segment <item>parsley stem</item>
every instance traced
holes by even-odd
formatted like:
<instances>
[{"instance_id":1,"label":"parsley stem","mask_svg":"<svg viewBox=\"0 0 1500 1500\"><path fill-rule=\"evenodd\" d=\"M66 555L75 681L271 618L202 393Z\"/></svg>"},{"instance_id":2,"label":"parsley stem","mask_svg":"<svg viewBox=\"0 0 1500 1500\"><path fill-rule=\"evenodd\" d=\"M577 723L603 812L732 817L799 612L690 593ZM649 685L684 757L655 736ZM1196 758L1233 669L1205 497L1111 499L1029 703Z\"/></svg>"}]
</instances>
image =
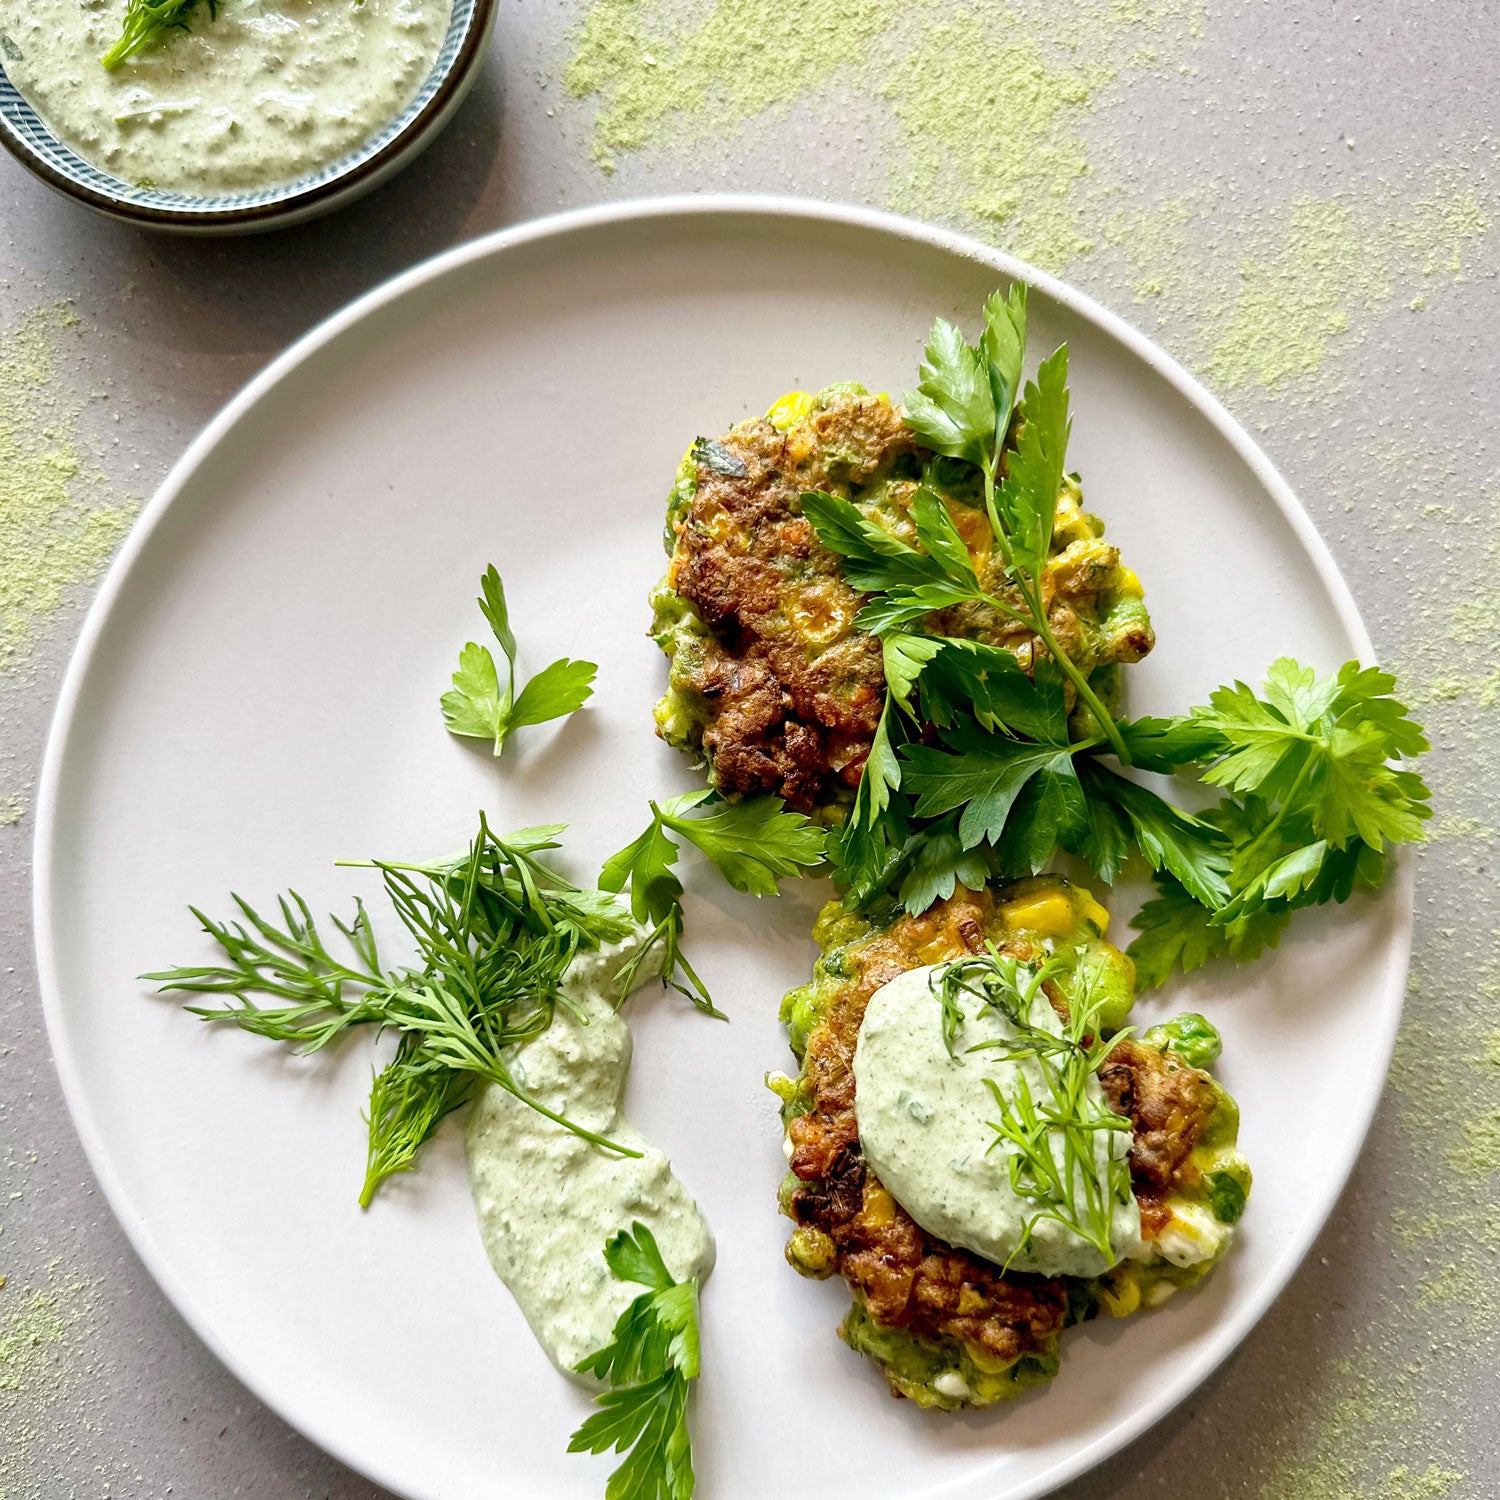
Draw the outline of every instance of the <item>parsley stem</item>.
<instances>
[{"instance_id":1,"label":"parsley stem","mask_svg":"<svg viewBox=\"0 0 1500 1500\"><path fill-rule=\"evenodd\" d=\"M992 541L999 552L1008 570L1014 570L1014 560L1004 529L1001 524L997 506L995 478L1000 459L1000 449L1003 438L1003 433L997 443L992 463L981 465L984 482L985 509L991 529Z\"/></svg>"},{"instance_id":2,"label":"parsley stem","mask_svg":"<svg viewBox=\"0 0 1500 1500\"><path fill-rule=\"evenodd\" d=\"M1267 825L1259 831L1248 847L1248 851L1253 851L1263 844L1269 843L1286 817L1288 810L1293 804L1312 768L1314 756L1309 755L1304 758L1303 763L1276 812ZM1301 736L1310 739L1316 738L1311 736Z\"/></svg>"},{"instance_id":3,"label":"parsley stem","mask_svg":"<svg viewBox=\"0 0 1500 1500\"><path fill-rule=\"evenodd\" d=\"M1112 714L1107 710L1078 667L1059 646L1039 610L1035 623L1037 631L1052 656L1075 687L1080 699L1085 702L1116 757L1125 765L1130 765L1130 755Z\"/></svg>"},{"instance_id":4,"label":"parsley stem","mask_svg":"<svg viewBox=\"0 0 1500 1500\"><path fill-rule=\"evenodd\" d=\"M1024 578L1016 565L998 514L995 480L1004 434L998 433L993 462L980 464L984 482L984 499L993 541L1009 573L1015 578L1030 609L1028 615L1016 610L986 592L980 595L987 604L1035 632L1073 685L1079 697L1089 708L1117 758L1124 764L1130 764L1129 753L1115 721L1088 683L1086 677L1059 646L1050 628L1041 602L1039 582L1034 578Z\"/></svg>"}]
</instances>

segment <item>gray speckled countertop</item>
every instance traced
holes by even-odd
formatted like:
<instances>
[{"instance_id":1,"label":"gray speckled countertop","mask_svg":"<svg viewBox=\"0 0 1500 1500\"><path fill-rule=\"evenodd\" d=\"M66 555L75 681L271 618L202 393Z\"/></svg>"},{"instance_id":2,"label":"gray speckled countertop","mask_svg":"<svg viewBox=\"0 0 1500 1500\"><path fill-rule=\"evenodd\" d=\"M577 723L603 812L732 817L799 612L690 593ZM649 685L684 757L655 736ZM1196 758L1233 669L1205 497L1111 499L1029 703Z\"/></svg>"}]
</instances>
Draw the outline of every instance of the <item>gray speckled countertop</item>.
<instances>
[{"instance_id":1,"label":"gray speckled countertop","mask_svg":"<svg viewBox=\"0 0 1500 1500\"><path fill-rule=\"evenodd\" d=\"M257 240L196 242L150 237L88 216L0 158L0 1274L0 1497L367 1497L379 1493L305 1442L237 1385L187 1330L137 1262L96 1190L60 1097L38 1011L29 926L30 803L55 689L89 595L89 561L123 523L111 508L146 496L208 417L278 350L355 295L428 255L500 224L608 198L704 188L790 192L894 206L969 229L1054 268L1136 322L1208 379L1292 482L1335 550L1386 661L1406 671L1438 746L1429 767L1442 812L1420 864L1414 992L1393 1078L1363 1161L1314 1254L1241 1351L1172 1416L1068 1495L1278 1500L1432 1500L1500 1495L1500 997L1493 740L1500 704L1500 488L1490 431L1499 410L1496 161L1500 58L1492 12L1467 0L1323 0L1323 4L1065 0L1050 6L814 0L801 8L758 0L602 6L614 18L645 14L645 39L593 63L594 98L570 98L563 76L587 4L502 0L494 52L482 80L442 140L392 185L329 220ZM696 115L633 113L616 64L634 80L663 67L713 101ZM725 64L726 52L786 11L803 29L760 68ZM56 451L68 507L44 523L24 485ZM840 15L862 34L830 46L816 29Z\"/></svg>"}]
</instances>

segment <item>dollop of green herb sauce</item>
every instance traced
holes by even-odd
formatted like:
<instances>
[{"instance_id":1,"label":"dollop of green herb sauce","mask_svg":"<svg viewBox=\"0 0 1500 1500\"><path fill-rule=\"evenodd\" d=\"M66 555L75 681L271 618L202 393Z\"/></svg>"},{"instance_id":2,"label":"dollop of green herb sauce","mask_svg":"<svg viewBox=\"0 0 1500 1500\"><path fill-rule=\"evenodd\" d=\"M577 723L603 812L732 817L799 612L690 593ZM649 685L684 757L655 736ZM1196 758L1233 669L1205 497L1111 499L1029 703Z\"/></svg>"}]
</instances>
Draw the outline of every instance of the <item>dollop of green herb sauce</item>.
<instances>
[{"instance_id":1,"label":"dollop of green herb sauce","mask_svg":"<svg viewBox=\"0 0 1500 1500\"><path fill-rule=\"evenodd\" d=\"M715 1260L714 1242L703 1215L661 1151L649 1145L622 1115L622 1099L631 1056L631 1033L616 1013L619 973L645 941L644 932L575 959L563 984L568 1005L559 1005L548 1030L511 1053L517 1082L537 1101L611 1141L643 1154L623 1158L556 1124L505 1090L491 1086L474 1102L466 1127L469 1178L484 1243L493 1268L517 1301L536 1338L561 1372L592 1387L596 1382L573 1367L609 1342L616 1320L641 1290L613 1274L602 1252L612 1236L638 1222L650 1228L676 1281L706 1277Z\"/></svg>"},{"instance_id":2,"label":"dollop of green herb sauce","mask_svg":"<svg viewBox=\"0 0 1500 1500\"><path fill-rule=\"evenodd\" d=\"M865 1159L894 1197L928 1233L1011 1269L1053 1275L1094 1276L1140 1249L1140 1211L1124 1177L1124 1194L1110 1194L1111 1163L1123 1163L1130 1145L1129 1130L1087 1129L1085 1150L1072 1159L1064 1155L1060 1130L1048 1146L1076 1201L1087 1192L1086 1178L1102 1190L1111 1253L1107 1258L1093 1243L1056 1218L1038 1214L1038 1203L1016 1189L1011 1168L1012 1153L995 1128L1002 1117L1001 1097L1012 1110L1028 1095L1039 1111L1054 1108L1053 1092L1040 1055L1022 1043L1022 1029L999 1009L959 996L963 1016L951 1053L944 1034L944 1010L934 986L947 964L910 969L876 991L865 1013L855 1057L856 1115ZM1026 1029L1063 1040L1063 1024L1038 985L1024 1012ZM1102 1119L1110 1113L1097 1078L1090 1073L1081 1085L1077 1116Z\"/></svg>"}]
</instances>

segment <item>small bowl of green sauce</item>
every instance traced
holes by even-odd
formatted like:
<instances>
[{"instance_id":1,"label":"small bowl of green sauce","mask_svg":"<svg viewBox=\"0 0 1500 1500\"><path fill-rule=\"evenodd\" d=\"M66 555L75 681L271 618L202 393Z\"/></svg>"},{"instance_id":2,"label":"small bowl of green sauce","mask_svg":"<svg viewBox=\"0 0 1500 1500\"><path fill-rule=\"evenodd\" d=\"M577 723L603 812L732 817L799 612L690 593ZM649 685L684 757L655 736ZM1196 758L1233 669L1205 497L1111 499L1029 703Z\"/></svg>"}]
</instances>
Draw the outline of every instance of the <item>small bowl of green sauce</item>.
<instances>
[{"instance_id":1,"label":"small bowl of green sauce","mask_svg":"<svg viewBox=\"0 0 1500 1500\"><path fill-rule=\"evenodd\" d=\"M494 22L496 0L0 0L0 142L47 185L99 212L135 225L192 234L241 233L295 224L342 205L391 176L437 136L466 94L486 51Z\"/></svg>"}]
</instances>

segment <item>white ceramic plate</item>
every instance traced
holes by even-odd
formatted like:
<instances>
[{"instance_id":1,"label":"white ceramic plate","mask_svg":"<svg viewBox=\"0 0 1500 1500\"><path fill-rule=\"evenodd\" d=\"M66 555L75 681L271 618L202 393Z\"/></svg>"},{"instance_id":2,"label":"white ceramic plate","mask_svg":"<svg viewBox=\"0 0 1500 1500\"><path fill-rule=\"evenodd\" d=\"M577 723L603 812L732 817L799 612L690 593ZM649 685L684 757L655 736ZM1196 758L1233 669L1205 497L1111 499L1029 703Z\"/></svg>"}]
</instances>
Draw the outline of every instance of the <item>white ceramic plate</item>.
<instances>
[{"instance_id":1,"label":"white ceramic plate","mask_svg":"<svg viewBox=\"0 0 1500 1500\"><path fill-rule=\"evenodd\" d=\"M264 900L288 883L341 912L367 881L330 863L337 856L425 857L463 844L482 805L500 827L566 818L579 875L639 830L646 796L693 786L693 773L653 736L649 709L665 678L643 598L661 570L662 499L686 440L761 410L783 390L857 378L877 389L909 385L933 314L967 320L1002 276L1030 280L1034 351L1071 342L1077 464L1089 498L1146 582L1161 645L1129 681L1137 710L1170 710L1289 651L1325 667L1370 648L1347 591L1304 513L1243 432L1173 363L1089 300L968 241L872 213L782 201L693 199L625 205L522 226L437 258L358 302L279 358L195 443L154 500L100 593L65 685L44 772L35 867L39 961L48 1022L71 1109L108 1198L167 1295L236 1374L310 1438L408 1497L597 1498L610 1462L564 1454L587 1401L553 1373L485 1259L474 1227L455 1131L361 1215L362 1105L374 1051L366 1042L310 1063L191 1020L132 977L207 952L184 908L224 909L230 888ZM1406 874L1380 898L1305 917L1278 957L1242 973L1215 971L1141 1006L1146 1020L1186 1007L1207 1009L1226 1035L1222 1077L1240 1101L1256 1189L1237 1249L1203 1289L1146 1318L1073 1330L1058 1381L1008 1408L953 1418L890 1400L876 1371L833 1335L848 1300L840 1284L803 1282L782 1261L780 1130L761 1074L789 1063L776 1003L809 969L816 884L757 905L694 873L689 949L733 1023L709 1023L665 995L636 1001L632 1115L668 1151L715 1226L721 1253L705 1297L705 1373L695 1418L704 1500L770 1500L796 1486L827 1498L993 1500L1038 1495L1105 1457L1179 1401L1237 1344L1291 1274L1333 1205L1366 1133L1397 1025L1409 945ZM446 736L437 703L462 642L481 633L475 582L490 559L502 567L530 666L566 653L602 664L595 704L560 729L527 730L500 764Z\"/></svg>"}]
</instances>

